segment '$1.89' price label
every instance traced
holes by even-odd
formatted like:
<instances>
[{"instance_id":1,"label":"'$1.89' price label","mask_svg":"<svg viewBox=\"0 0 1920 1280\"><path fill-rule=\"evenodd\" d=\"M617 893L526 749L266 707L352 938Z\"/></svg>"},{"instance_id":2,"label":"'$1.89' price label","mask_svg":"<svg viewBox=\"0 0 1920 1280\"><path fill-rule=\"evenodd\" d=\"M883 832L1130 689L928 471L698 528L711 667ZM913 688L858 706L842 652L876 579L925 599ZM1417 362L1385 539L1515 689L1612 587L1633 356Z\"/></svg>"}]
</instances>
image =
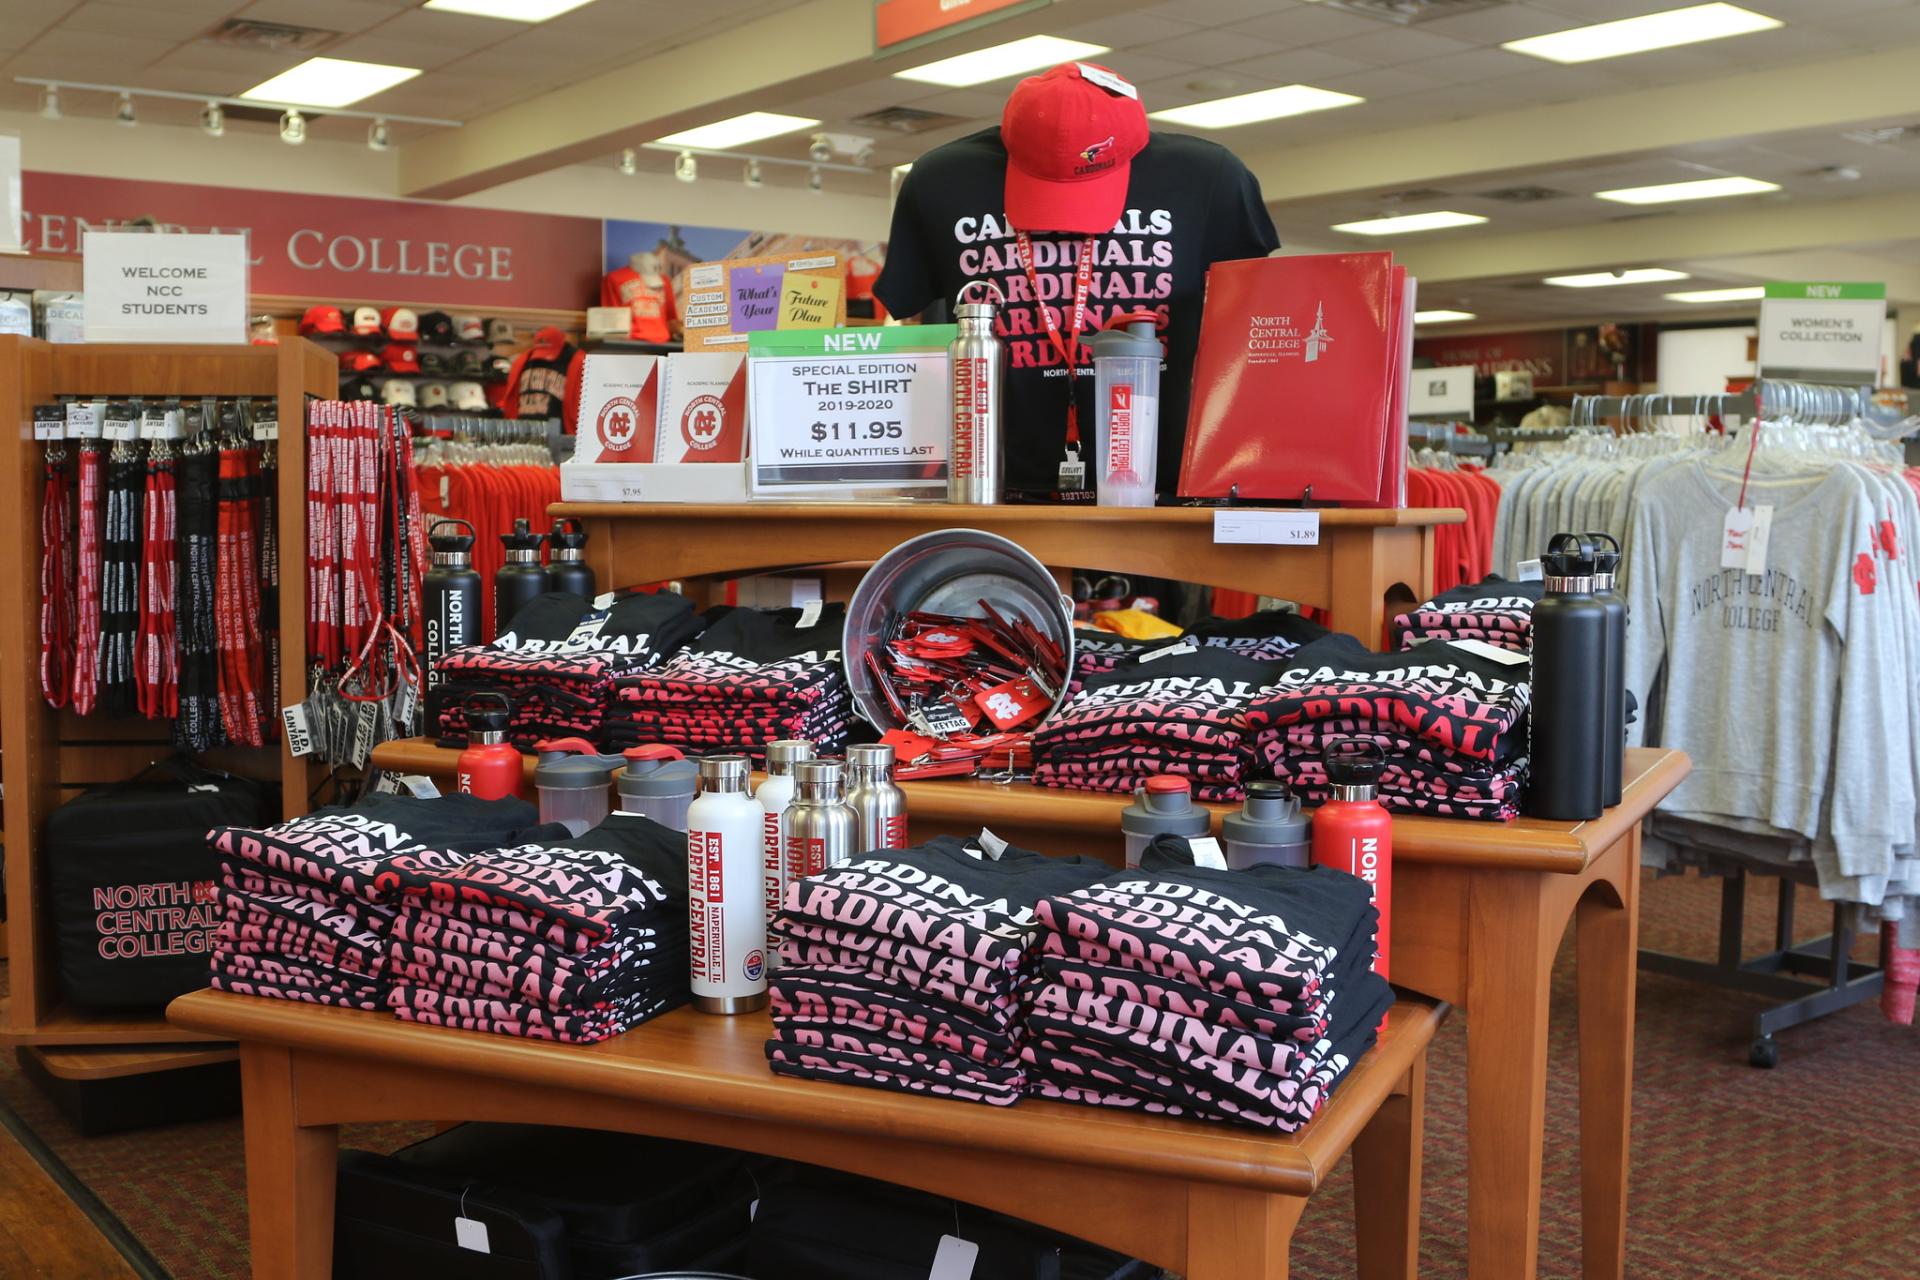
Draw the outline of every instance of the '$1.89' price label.
<instances>
[{"instance_id":1,"label":"'$1.89' price label","mask_svg":"<svg viewBox=\"0 0 1920 1280\"><path fill-rule=\"evenodd\" d=\"M817 421L809 427L811 439L817 443L836 441L878 441L902 439L904 434L903 423L898 420L887 421L855 422L833 422Z\"/></svg>"}]
</instances>

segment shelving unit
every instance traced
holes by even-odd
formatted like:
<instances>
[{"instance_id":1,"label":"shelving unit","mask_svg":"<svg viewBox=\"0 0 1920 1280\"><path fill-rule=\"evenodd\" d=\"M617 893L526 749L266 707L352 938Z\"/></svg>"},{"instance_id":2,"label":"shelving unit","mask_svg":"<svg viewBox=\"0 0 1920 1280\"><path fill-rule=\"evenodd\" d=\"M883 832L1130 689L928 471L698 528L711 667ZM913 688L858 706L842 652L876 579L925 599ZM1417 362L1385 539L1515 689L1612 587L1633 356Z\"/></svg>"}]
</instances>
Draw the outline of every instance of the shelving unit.
<instances>
[{"instance_id":1,"label":"shelving unit","mask_svg":"<svg viewBox=\"0 0 1920 1280\"><path fill-rule=\"evenodd\" d=\"M274 397L279 405L280 615L279 672L287 691L301 683L305 669L305 455L303 429L307 399L336 395L336 363L329 352L296 337L273 347L167 345L59 344L6 335L0 342L0 482L12 499L0 504L0 538L14 553L0 559L0 778L4 779L10 997L0 1012L0 1043L17 1046L173 1045L194 1038L169 1025L162 1015L98 1014L62 1006L54 973L45 901L46 872L39 834L50 811L88 786L123 779L173 750L166 722L79 716L47 707L38 685L40 494L44 446L32 439L32 407L69 393L121 397ZM278 744L264 749L226 749L204 757L214 767L279 783L285 815L305 813L314 778ZM198 1064L205 1050L192 1047L183 1054L158 1049L132 1061L145 1071ZM64 1059L55 1056L46 1067L57 1074Z\"/></svg>"}]
</instances>

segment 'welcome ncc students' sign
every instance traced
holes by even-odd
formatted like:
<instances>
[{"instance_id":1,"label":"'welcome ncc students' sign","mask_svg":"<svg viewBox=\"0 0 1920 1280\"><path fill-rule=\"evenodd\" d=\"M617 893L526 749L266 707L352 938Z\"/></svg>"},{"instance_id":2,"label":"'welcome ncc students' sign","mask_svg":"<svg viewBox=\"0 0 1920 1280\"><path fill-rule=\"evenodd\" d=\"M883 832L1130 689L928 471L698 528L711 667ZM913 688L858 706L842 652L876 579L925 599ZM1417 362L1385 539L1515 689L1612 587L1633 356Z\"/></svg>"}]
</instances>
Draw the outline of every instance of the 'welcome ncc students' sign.
<instances>
[{"instance_id":1,"label":"'welcome ncc students' sign","mask_svg":"<svg viewBox=\"0 0 1920 1280\"><path fill-rule=\"evenodd\" d=\"M84 311L85 340L92 342L246 343L248 269L246 236L235 234L171 234L89 231L83 239Z\"/></svg>"}]
</instances>

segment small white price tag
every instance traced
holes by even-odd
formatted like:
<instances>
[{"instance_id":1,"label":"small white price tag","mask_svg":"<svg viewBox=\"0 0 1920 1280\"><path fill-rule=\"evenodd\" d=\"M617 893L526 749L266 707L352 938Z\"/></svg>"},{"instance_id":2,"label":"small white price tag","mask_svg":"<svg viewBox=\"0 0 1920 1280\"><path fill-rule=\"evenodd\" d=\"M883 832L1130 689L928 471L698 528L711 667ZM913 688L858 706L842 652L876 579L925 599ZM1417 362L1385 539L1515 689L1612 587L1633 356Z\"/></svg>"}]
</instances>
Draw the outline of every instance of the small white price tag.
<instances>
[{"instance_id":1,"label":"small white price tag","mask_svg":"<svg viewBox=\"0 0 1920 1280\"><path fill-rule=\"evenodd\" d=\"M1219 544L1240 544L1298 546L1318 546L1320 539L1320 515L1319 511L1285 510L1221 509L1214 512L1214 543Z\"/></svg>"},{"instance_id":2,"label":"small white price tag","mask_svg":"<svg viewBox=\"0 0 1920 1280\"><path fill-rule=\"evenodd\" d=\"M1228 869L1221 846L1216 838L1209 836L1189 839L1188 844L1196 867L1224 870Z\"/></svg>"},{"instance_id":3,"label":"small white price tag","mask_svg":"<svg viewBox=\"0 0 1920 1280\"><path fill-rule=\"evenodd\" d=\"M979 1252L979 1244L949 1235L942 1235L927 1280L970 1280L973 1275Z\"/></svg>"},{"instance_id":4,"label":"small white price tag","mask_svg":"<svg viewBox=\"0 0 1920 1280\"><path fill-rule=\"evenodd\" d=\"M1197 652L1197 645L1190 641L1183 640L1166 647L1141 655L1137 661L1142 663L1180 654L1189 654Z\"/></svg>"},{"instance_id":5,"label":"small white price tag","mask_svg":"<svg viewBox=\"0 0 1920 1280\"><path fill-rule=\"evenodd\" d=\"M252 436L256 441L278 440L280 435L279 423L276 417L262 420L257 420L252 423Z\"/></svg>"},{"instance_id":6,"label":"small white price tag","mask_svg":"<svg viewBox=\"0 0 1920 1280\"><path fill-rule=\"evenodd\" d=\"M454 1220L457 1245L463 1249L485 1254L491 1253L488 1229L484 1222L458 1215Z\"/></svg>"},{"instance_id":7,"label":"small white price tag","mask_svg":"<svg viewBox=\"0 0 1920 1280\"><path fill-rule=\"evenodd\" d=\"M66 436L71 439L97 439L101 434L102 405L98 402L72 402L66 406Z\"/></svg>"},{"instance_id":8,"label":"small white price tag","mask_svg":"<svg viewBox=\"0 0 1920 1280\"><path fill-rule=\"evenodd\" d=\"M1772 504L1756 504L1753 509L1753 525L1749 536L1746 572L1753 575L1765 574L1774 508Z\"/></svg>"},{"instance_id":9,"label":"small white price tag","mask_svg":"<svg viewBox=\"0 0 1920 1280\"><path fill-rule=\"evenodd\" d=\"M1058 491L1063 492L1077 492L1087 488L1085 462L1076 458L1062 461L1058 470Z\"/></svg>"},{"instance_id":10,"label":"small white price tag","mask_svg":"<svg viewBox=\"0 0 1920 1280\"><path fill-rule=\"evenodd\" d=\"M799 629L809 628L818 624L824 607L824 602L818 599L805 602L796 625Z\"/></svg>"},{"instance_id":11,"label":"small white price tag","mask_svg":"<svg viewBox=\"0 0 1920 1280\"><path fill-rule=\"evenodd\" d=\"M66 416L61 406L56 405L36 406L34 414L33 425L34 439L39 440L56 440L64 438Z\"/></svg>"},{"instance_id":12,"label":"small white price tag","mask_svg":"<svg viewBox=\"0 0 1920 1280\"><path fill-rule=\"evenodd\" d=\"M103 417L102 430L103 438L109 440L133 440L138 438L140 417L129 406L111 406Z\"/></svg>"},{"instance_id":13,"label":"small white price tag","mask_svg":"<svg viewBox=\"0 0 1920 1280\"><path fill-rule=\"evenodd\" d=\"M1138 100L1138 92L1134 85L1119 76L1100 67L1085 63L1075 63L1084 80L1131 99Z\"/></svg>"},{"instance_id":14,"label":"small white price tag","mask_svg":"<svg viewBox=\"0 0 1920 1280\"><path fill-rule=\"evenodd\" d=\"M419 686L411 681L404 681L395 707L395 717L404 726L411 727L418 700Z\"/></svg>"},{"instance_id":15,"label":"small white price tag","mask_svg":"<svg viewBox=\"0 0 1920 1280\"><path fill-rule=\"evenodd\" d=\"M999 860L1008 846L1008 842L998 837L988 829L983 828L980 833L977 842L981 848L991 860Z\"/></svg>"},{"instance_id":16,"label":"small white price tag","mask_svg":"<svg viewBox=\"0 0 1920 1280\"><path fill-rule=\"evenodd\" d=\"M306 756L313 751L313 741L304 704L293 704L283 708L282 713L289 753L296 757Z\"/></svg>"},{"instance_id":17,"label":"small white price tag","mask_svg":"<svg viewBox=\"0 0 1920 1280\"><path fill-rule=\"evenodd\" d=\"M1476 639L1460 639L1452 642L1452 647L1501 664L1514 665L1528 661L1528 654L1502 648Z\"/></svg>"},{"instance_id":18,"label":"small white price tag","mask_svg":"<svg viewBox=\"0 0 1920 1280\"><path fill-rule=\"evenodd\" d=\"M1736 507L1728 511L1723 527L1723 542L1721 554L1721 567L1745 570L1749 553L1754 517L1753 507Z\"/></svg>"},{"instance_id":19,"label":"small white price tag","mask_svg":"<svg viewBox=\"0 0 1920 1280\"><path fill-rule=\"evenodd\" d=\"M398 782L414 797L422 799L436 798L441 794L433 781L425 775L400 775Z\"/></svg>"},{"instance_id":20,"label":"small white price tag","mask_svg":"<svg viewBox=\"0 0 1920 1280\"><path fill-rule=\"evenodd\" d=\"M1532 559L1519 562L1517 577L1517 581L1543 581L1543 571L1541 559Z\"/></svg>"},{"instance_id":21,"label":"small white price tag","mask_svg":"<svg viewBox=\"0 0 1920 1280\"><path fill-rule=\"evenodd\" d=\"M592 602L592 607L596 610L609 610L615 601L617 592L609 591L597 595Z\"/></svg>"}]
</instances>

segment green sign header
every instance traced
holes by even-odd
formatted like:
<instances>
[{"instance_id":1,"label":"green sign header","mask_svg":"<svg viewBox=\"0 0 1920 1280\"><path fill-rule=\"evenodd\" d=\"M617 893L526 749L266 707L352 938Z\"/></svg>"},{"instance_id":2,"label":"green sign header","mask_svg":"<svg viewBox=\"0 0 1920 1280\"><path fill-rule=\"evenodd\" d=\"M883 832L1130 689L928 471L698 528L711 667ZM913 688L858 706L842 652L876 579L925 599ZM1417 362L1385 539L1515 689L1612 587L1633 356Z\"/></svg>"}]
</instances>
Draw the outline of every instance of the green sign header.
<instances>
[{"instance_id":1,"label":"green sign header","mask_svg":"<svg viewBox=\"0 0 1920 1280\"><path fill-rule=\"evenodd\" d=\"M1841 282L1769 282L1764 286L1766 298L1818 300L1883 300L1887 297L1885 283Z\"/></svg>"},{"instance_id":2,"label":"green sign header","mask_svg":"<svg viewBox=\"0 0 1920 1280\"><path fill-rule=\"evenodd\" d=\"M947 349L957 335L957 325L907 325L759 331L749 334L749 356L754 357L792 357L825 358L845 356L876 356Z\"/></svg>"}]
</instances>

